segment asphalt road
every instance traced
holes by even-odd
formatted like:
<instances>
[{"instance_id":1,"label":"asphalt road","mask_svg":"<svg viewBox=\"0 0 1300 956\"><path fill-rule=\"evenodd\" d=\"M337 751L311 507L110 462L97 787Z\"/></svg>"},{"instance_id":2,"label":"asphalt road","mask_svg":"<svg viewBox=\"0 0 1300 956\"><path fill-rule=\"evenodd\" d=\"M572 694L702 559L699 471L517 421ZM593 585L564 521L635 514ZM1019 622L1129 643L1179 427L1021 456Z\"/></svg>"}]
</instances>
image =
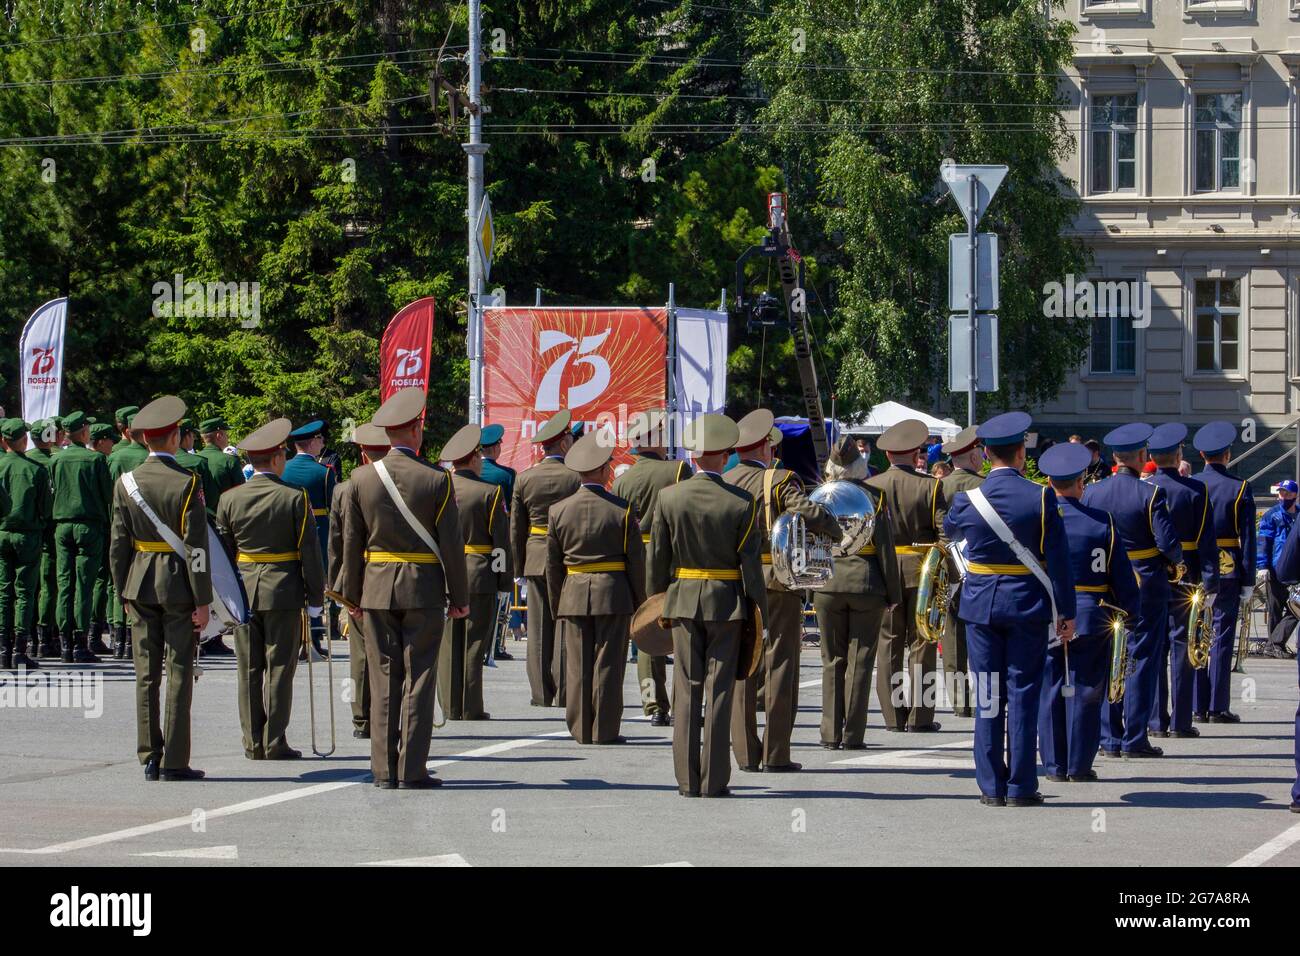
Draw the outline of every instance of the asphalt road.
<instances>
[{"instance_id":1,"label":"asphalt road","mask_svg":"<svg viewBox=\"0 0 1300 956\"><path fill-rule=\"evenodd\" d=\"M1160 741L1168 755L1155 761L1098 761L1099 784L1040 784L1049 801L1042 808L994 809L978 805L971 753L972 721L940 712L941 733L911 736L885 733L873 708L866 752L827 752L818 746L820 664L817 650L805 650L795 756L806 768L793 776L733 772L731 800L685 800L676 795L669 728L651 728L634 705L635 669L628 668L624 747L582 747L568 737L560 710L529 707L522 643L511 643L518 659L488 671L486 695L491 722L452 722L435 733L431 763L446 784L438 791L380 791L368 783L368 742L352 739L347 704L337 703L338 749L330 759L252 763L243 757L236 710L233 662L210 663L195 690L193 765L208 771L201 783L146 783L134 754L133 676L127 666L113 661L104 668L102 714L87 717L81 708L0 708L0 865L352 865L398 862L414 865L1070 865L1300 865L1300 818L1287 812L1293 774L1292 734L1297 691L1295 662L1251 659L1247 674L1234 676L1234 708L1245 718L1240 725L1203 725L1201 739ZM306 668L300 665L290 742L309 751ZM343 692L345 644L339 642L335 693Z\"/></svg>"}]
</instances>

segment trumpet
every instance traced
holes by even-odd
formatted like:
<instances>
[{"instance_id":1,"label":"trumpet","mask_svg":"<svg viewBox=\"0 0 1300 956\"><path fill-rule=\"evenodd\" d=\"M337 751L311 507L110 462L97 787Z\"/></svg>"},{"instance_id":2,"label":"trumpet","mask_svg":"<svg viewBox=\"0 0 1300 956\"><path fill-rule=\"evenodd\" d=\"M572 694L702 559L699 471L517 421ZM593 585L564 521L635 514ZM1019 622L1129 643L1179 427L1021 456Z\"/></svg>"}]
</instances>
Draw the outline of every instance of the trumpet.
<instances>
[{"instance_id":1,"label":"trumpet","mask_svg":"<svg viewBox=\"0 0 1300 956\"><path fill-rule=\"evenodd\" d=\"M310 621L306 608L302 612L302 637L306 654L308 669L309 713L311 736L311 745L313 753L321 758L330 756L336 750L336 725L333 693L332 644L333 637L328 605L322 608L325 619L325 657L327 668L327 687L330 739L329 750L322 750L318 745L317 727L315 707L315 686L313 664L313 649L310 638Z\"/></svg>"},{"instance_id":2,"label":"trumpet","mask_svg":"<svg viewBox=\"0 0 1300 956\"><path fill-rule=\"evenodd\" d=\"M1107 700L1112 704L1118 704L1123 700L1129 668L1127 645L1127 624L1128 614L1123 609L1104 601L1098 601L1098 606L1111 611L1112 616L1110 624L1112 636L1112 649L1110 673L1107 692Z\"/></svg>"},{"instance_id":3,"label":"trumpet","mask_svg":"<svg viewBox=\"0 0 1300 956\"><path fill-rule=\"evenodd\" d=\"M1213 634L1213 626L1208 597L1203 585L1199 584L1189 589L1189 614L1187 628L1187 655L1190 666L1196 670L1203 670L1209 665Z\"/></svg>"}]
</instances>

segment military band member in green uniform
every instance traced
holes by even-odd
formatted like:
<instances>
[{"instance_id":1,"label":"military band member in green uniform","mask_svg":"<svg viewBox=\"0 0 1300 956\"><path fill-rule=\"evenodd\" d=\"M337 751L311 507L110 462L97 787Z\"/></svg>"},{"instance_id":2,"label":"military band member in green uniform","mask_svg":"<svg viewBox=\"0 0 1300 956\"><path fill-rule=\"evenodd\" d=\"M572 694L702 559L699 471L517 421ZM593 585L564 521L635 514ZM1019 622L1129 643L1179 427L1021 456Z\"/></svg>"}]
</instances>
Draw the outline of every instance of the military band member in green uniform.
<instances>
[{"instance_id":1,"label":"military band member in green uniform","mask_svg":"<svg viewBox=\"0 0 1300 956\"><path fill-rule=\"evenodd\" d=\"M71 443L53 458L50 468L58 579L57 618L62 640L62 662L95 663L100 659L88 647L88 635L91 627L94 583L105 554L104 541L108 531L111 511L112 487L105 458L86 447L90 427L83 412L74 411L64 418L64 426ZM97 650L106 654L109 648L100 646Z\"/></svg>"},{"instance_id":2,"label":"military band member in green uniform","mask_svg":"<svg viewBox=\"0 0 1300 956\"><path fill-rule=\"evenodd\" d=\"M636 459L629 469L616 478L611 489L613 494L630 502L639 516L639 530L643 544L648 546L658 494L663 489L688 478L692 472L686 460L674 461L666 459L666 413L662 410L652 410L633 417L628 430L628 442ZM644 714L650 718L651 726L670 726L670 700L666 680L667 655L654 656L638 652L637 661L638 684Z\"/></svg>"},{"instance_id":3,"label":"military band member in green uniform","mask_svg":"<svg viewBox=\"0 0 1300 956\"><path fill-rule=\"evenodd\" d=\"M864 749L871 679L882 620L903 601L902 582L890 523L884 513L885 505L881 494L864 483L869 474L867 460L861 456L855 439L844 435L833 449L826 470L826 479L852 482L861 486L872 498L877 514L871 540L856 551L833 559L833 574L826 586L813 592L813 602L818 624L823 669L820 738L823 749Z\"/></svg>"},{"instance_id":4,"label":"military band member in green uniform","mask_svg":"<svg viewBox=\"0 0 1300 956\"><path fill-rule=\"evenodd\" d=\"M229 444L228 427L224 420L218 416L200 421L199 430L203 440L203 447L196 452L207 461L209 471L216 484L218 496L244 482L242 466L237 457L226 453L225 449ZM215 507L216 503L215 498L211 505Z\"/></svg>"},{"instance_id":5,"label":"military band member in green uniform","mask_svg":"<svg viewBox=\"0 0 1300 956\"><path fill-rule=\"evenodd\" d=\"M674 767L681 796L727 797L731 766L729 732L733 692L743 628L752 615L752 604L767 618L766 595L756 531L757 505L746 492L722 480L720 473L740 435L736 424L724 415L703 415L687 426L684 443L695 459L696 472L690 479L660 491L649 550L649 591L665 594L663 619L673 622L674 662Z\"/></svg>"},{"instance_id":6,"label":"military band member in green uniform","mask_svg":"<svg viewBox=\"0 0 1300 956\"><path fill-rule=\"evenodd\" d=\"M370 683L364 636L364 622L362 618L342 614L348 644L350 681L352 685L351 707L354 739L370 739L370 716L371 704ZM347 497L351 492L351 480L343 480L335 486L331 502L330 528L326 580L331 590L338 591L342 557L343 523L347 508ZM386 431L368 423L355 427L350 440L359 447L361 464L365 465L384 457L390 448Z\"/></svg>"},{"instance_id":7,"label":"military band member in green uniform","mask_svg":"<svg viewBox=\"0 0 1300 956\"><path fill-rule=\"evenodd\" d=\"M787 590L772 573L770 526L786 510L802 516L810 533L825 536L838 544L843 533L835 516L822 506L807 500L798 477L789 470L773 467L771 437L775 417L769 409L757 409L740 420L736 452L740 462L722 476L725 481L742 489L756 501L758 514L753 534L757 541L767 594L767 639L761 671L750 679L738 681L733 702L731 738L738 765L745 772L794 772L803 766L792 761L790 745L797 709L803 610L802 593ZM765 723L762 740L757 733L756 706L760 673L762 677Z\"/></svg>"},{"instance_id":8,"label":"military band member in green uniform","mask_svg":"<svg viewBox=\"0 0 1300 956\"><path fill-rule=\"evenodd\" d=\"M116 409L115 416L122 438L115 444L107 462L111 481L115 484L122 474L128 473L148 458L148 451L140 437L134 435L131 426L135 414L139 410L138 406L129 405ZM115 587L110 589L109 604L109 618L114 637L114 658L123 660L131 658L131 632Z\"/></svg>"},{"instance_id":9,"label":"military band member in green uniform","mask_svg":"<svg viewBox=\"0 0 1300 956\"><path fill-rule=\"evenodd\" d=\"M42 552L38 582L37 610L39 635L38 647L39 657L61 657L61 650L57 637L58 632L57 611L57 563L54 540L54 524L52 516L44 530L42 541ZM53 443L57 428L49 418L29 423L29 446L26 452L27 457L42 467L46 483L50 483L49 470L55 449Z\"/></svg>"},{"instance_id":10,"label":"military band member in green uniform","mask_svg":"<svg viewBox=\"0 0 1300 956\"><path fill-rule=\"evenodd\" d=\"M452 619L467 616L469 598L463 539L450 475L419 457L425 407L425 391L416 386L396 392L378 411L371 422L385 429L393 448L381 459L353 470L344 521L342 560L338 591L351 606L349 615L363 616L371 686L371 759L375 785L385 789L427 789L441 785L426 769L433 724L437 653L443 627L444 605Z\"/></svg>"},{"instance_id":11,"label":"military band member in green uniform","mask_svg":"<svg viewBox=\"0 0 1300 956\"><path fill-rule=\"evenodd\" d=\"M303 756L287 742L298 650L311 617L319 617L324 603L324 569L307 493L284 483L279 476L286 464L284 442L292 426L287 418L279 418L254 431L238 444L254 467L254 478L220 496L216 527L235 557L249 602L250 621L236 630L238 701L245 756L250 759L287 760Z\"/></svg>"},{"instance_id":12,"label":"military band member in green uniform","mask_svg":"<svg viewBox=\"0 0 1300 956\"><path fill-rule=\"evenodd\" d=\"M968 694L970 689L967 676L966 625L958 615L960 588L953 586L949 588L949 601L943 640L943 662L945 674L945 686L951 690L954 716L969 718L975 716ZM977 426L970 426L942 445L941 450L950 457L955 470L940 481L945 500L951 502L957 493L982 485L983 449L976 436ZM950 568L950 581L957 582L956 568Z\"/></svg>"},{"instance_id":13,"label":"military band member in green uniform","mask_svg":"<svg viewBox=\"0 0 1300 956\"><path fill-rule=\"evenodd\" d=\"M544 458L517 476L510 512L511 558L514 572L527 580L528 633L527 670L533 706L565 706L564 642L555 640L555 621L547 590L546 569L548 514L551 505L574 493L580 484L579 477L564 465L564 456L574 442L569 427L571 415L567 409L559 412L538 430L532 441L542 446Z\"/></svg>"},{"instance_id":14,"label":"military band member in green uniform","mask_svg":"<svg viewBox=\"0 0 1300 956\"><path fill-rule=\"evenodd\" d=\"M947 504L939 480L917 470L915 454L928 438L928 429L920 420L910 419L893 425L881 435L876 447L885 452L891 465L886 471L867 480L868 487L884 495L887 513L890 519L905 590L905 602L886 616L877 653L877 691L887 731L933 732L941 728L934 718L936 646L921 639L916 630L915 617L920 565L928 546L939 541ZM910 707L902 705L904 654L909 655Z\"/></svg>"},{"instance_id":15,"label":"military band member in green uniform","mask_svg":"<svg viewBox=\"0 0 1300 956\"><path fill-rule=\"evenodd\" d=\"M213 594L207 559L208 529L197 477L174 462L179 442L178 423L187 410L183 400L165 395L136 412L133 429L149 446L147 460L115 483L110 560L114 582L133 631L133 649L136 677L138 755L147 780L192 780L202 778L203 771L190 768L190 711L194 678L196 633L206 626ZM160 686L164 665L167 675L166 713L159 714ZM134 500L129 483L161 524L156 523ZM180 557L173 545L181 545L188 557Z\"/></svg>"},{"instance_id":16,"label":"military band member in green uniform","mask_svg":"<svg viewBox=\"0 0 1300 956\"><path fill-rule=\"evenodd\" d=\"M36 619L38 586L42 547L46 527L51 523L52 503L50 488L43 467L26 456L27 426L20 418L9 418L0 423L0 437L3 441L4 453L0 455L0 503L5 506L0 518L0 638L3 642L3 667L35 668L39 666L33 658L37 654Z\"/></svg>"},{"instance_id":17,"label":"military band member in green uniform","mask_svg":"<svg viewBox=\"0 0 1300 956\"><path fill-rule=\"evenodd\" d=\"M438 458L453 465L453 492L458 505L469 590L469 616L446 621L438 661L439 694L448 720L489 720L490 715L483 706L483 660L494 637L499 599L509 600L512 578L509 556L509 532L504 489L499 485L482 480L479 475L482 462L479 443L482 431L477 424L463 426L445 445Z\"/></svg>"},{"instance_id":18,"label":"military band member in green uniform","mask_svg":"<svg viewBox=\"0 0 1300 956\"><path fill-rule=\"evenodd\" d=\"M637 512L629 502L608 491L615 438L609 431L596 430L577 440L565 456L565 465L581 478L581 486L574 494L551 506L549 514L546 574L549 598L556 615L557 639L566 643L566 721L574 740L581 744L613 744L626 742L619 732L623 707L623 677L632 614L645 599L646 565Z\"/></svg>"}]
</instances>

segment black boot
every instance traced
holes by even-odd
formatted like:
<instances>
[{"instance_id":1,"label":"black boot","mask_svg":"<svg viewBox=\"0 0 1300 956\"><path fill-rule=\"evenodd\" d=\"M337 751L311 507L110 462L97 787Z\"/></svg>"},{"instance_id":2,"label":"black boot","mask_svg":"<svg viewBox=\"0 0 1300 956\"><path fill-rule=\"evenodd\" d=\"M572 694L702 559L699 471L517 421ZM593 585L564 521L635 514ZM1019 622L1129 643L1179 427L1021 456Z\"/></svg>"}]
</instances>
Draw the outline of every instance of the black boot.
<instances>
[{"instance_id":1,"label":"black boot","mask_svg":"<svg viewBox=\"0 0 1300 956\"><path fill-rule=\"evenodd\" d=\"M73 662L78 663L99 663L100 659L89 650L86 634L79 631L74 633L73 642L74 646L73 653Z\"/></svg>"},{"instance_id":2,"label":"black boot","mask_svg":"<svg viewBox=\"0 0 1300 956\"><path fill-rule=\"evenodd\" d=\"M88 650L93 654L98 655L109 656L112 652L110 648L103 642L102 635L107 625L103 621L98 621L93 624L88 645Z\"/></svg>"},{"instance_id":3,"label":"black boot","mask_svg":"<svg viewBox=\"0 0 1300 956\"><path fill-rule=\"evenodd\" d=\"M62 663L74 663L74 638L72 630L68 629L63 631L60 636L61 644L61 654L59 655Z\"/></svg>"},{"instance_id":4,"label":"black boot","mask_svg":"<svg viewBox=\"0 0 1300 956\"><path fill-rule=\"evenodd\" d=\"M29 638L28 631L21 631L17 634L13 662L13 667L18 668L37 669L41 666L31 657L27 653L30 639L32 652L36 652L36 640L34 634Z\"/></svg>"},{"instance_id":5,"label":"black boot","mask_svg":"<svg viewBox=\"0 0 1300 956\"><path fill-rule=\"evenodd\" d=\"M129 628L125 625L114 625L114 658L118 660L126 660L131 658L130 649L130 633Z\"/></svg>"},{"instance_id":6,"label":"black boot","mask_svg":"<svg viewBox=\"0 0 1300 956\"><path fill-rule=\"evenodd\" d=\"M56 628L52 625L40 625L39 656L45 658L57 658L61 656L60 646L56 634Z\"/></svg>"},{"instance_id":7,"label":"black boot","mask_svg":"<svg viewBox=\"0 0 1300 956\"><path fill-rule=\"evenodd\" d=\"M0 634L0 668L7 669L11 669L14 665L14 641L12 629L4 629Z\"/></svg>"}]
</instances>

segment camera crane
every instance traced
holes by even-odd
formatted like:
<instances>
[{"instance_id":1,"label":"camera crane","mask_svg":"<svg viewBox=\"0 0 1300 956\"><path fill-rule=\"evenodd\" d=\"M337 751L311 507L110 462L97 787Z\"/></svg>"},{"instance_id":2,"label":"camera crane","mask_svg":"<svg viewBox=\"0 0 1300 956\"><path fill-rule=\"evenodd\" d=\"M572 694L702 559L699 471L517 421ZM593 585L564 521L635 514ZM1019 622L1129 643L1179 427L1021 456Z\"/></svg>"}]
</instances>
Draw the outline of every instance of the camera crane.
<instances>
[{"instance_id":1,"label":"camera crane","mask_svg":"<svg viewBox=\"0 0 1300 956\"><path fill-rule=\"evenodd\" d=\"M811 435L819 468L828 460L830 451L818 382L812 355L804 277L804 260L792 243L788 224L786 194L777 192L768 195L768 235L761 244L747 249L736 262L736 309L746 316L746 329L751 332L757 327L786 327L791 333ZM764 291L751 299L745 299L745 263L754 256L775 259L785 302Z\"/></svg>"}]
</instances>

